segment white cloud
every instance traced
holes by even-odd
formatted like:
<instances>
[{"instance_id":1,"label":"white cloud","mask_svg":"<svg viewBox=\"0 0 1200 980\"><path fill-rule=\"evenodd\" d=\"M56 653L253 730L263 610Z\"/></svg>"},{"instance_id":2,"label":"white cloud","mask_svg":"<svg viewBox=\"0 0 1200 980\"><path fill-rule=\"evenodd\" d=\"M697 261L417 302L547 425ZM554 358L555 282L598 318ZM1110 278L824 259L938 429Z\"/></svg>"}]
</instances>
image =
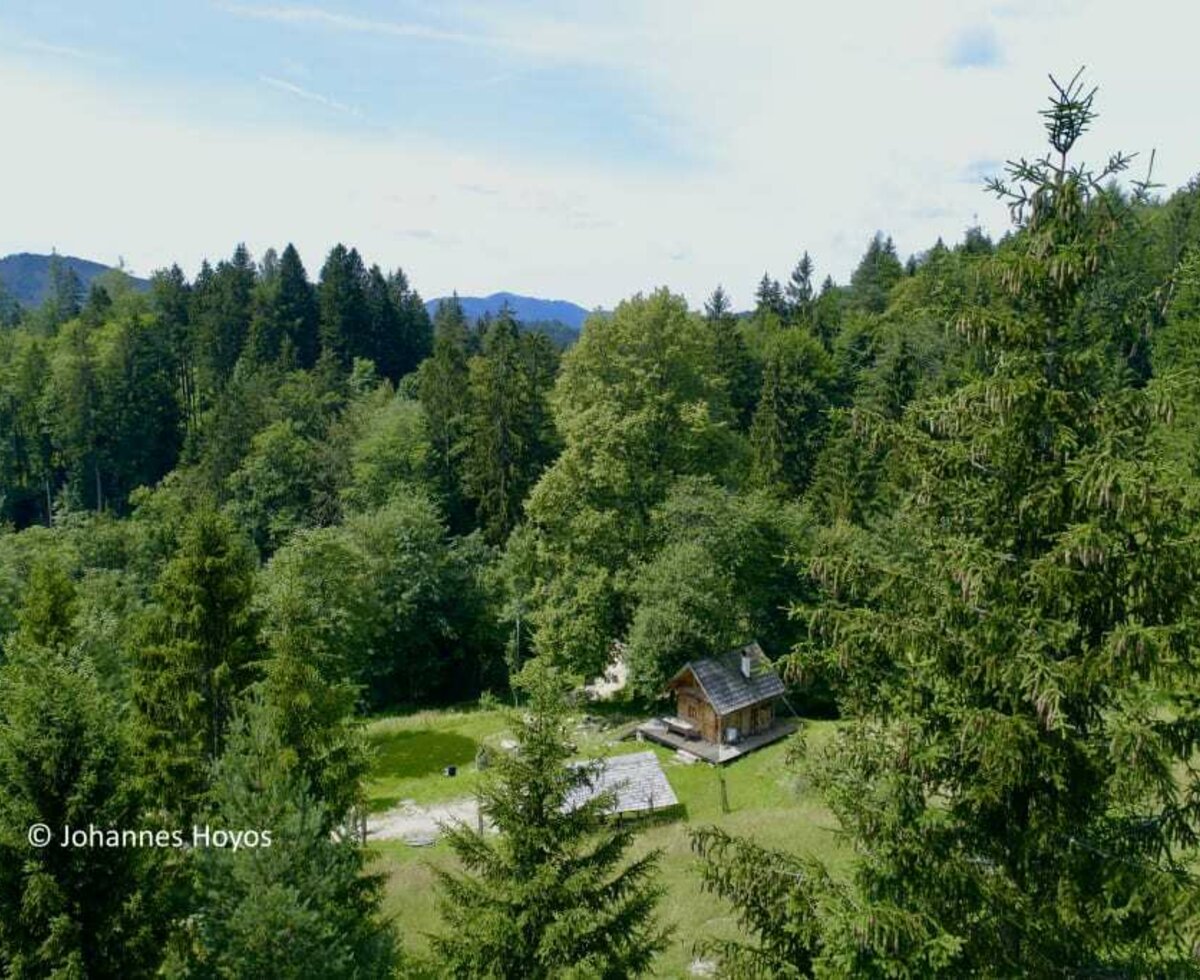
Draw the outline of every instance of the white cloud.
<instances>
[{"instance_id":1,"label":"white cloud","mask_svg":"<svg viewBox=\"0 0 1200 980\"><path fill-rule=\"evenodd\" d=\"M489 38L458 32L435 29L422 24L380 20L344 14L317 7L284 5L262 6L239 3L220 3L219 7L229 13L245 18L292 25L303 25L345 32L466 44L486 44L493 43Z\"/></svg>"},{"instance_id":2,"label":"white cloud","mask_svg":"<svg viewBox=\"0 0 1200 980\"><path fill-rule=\"evenodd\" d=\"M259 75L260 81L271 87L311 102L351 115L360 115L359 110L324 95L301 87L288 81L267 75Z\"/></svg>"},{"instance_id":3,"label":"white cloud","mask_svg":"<svg viewBox=\"0 0 1200 980\"><path fill-rule=\"evenodd\" d=\"M100 65L116 64L118 59L106 54L68 45L49 43L35 39L26 39L19 42L19 47L28 52L49 55L56 58L63 58Z\"/></svg>"},{"instance_id":4,"label":"white cloud","mask_svg":"<svg viewBox=\"0 0 1200 980\"><path fill-rule=\"evenodd\" d=\"M1131 42L1127 10L1115 1L989 6L937 0L899 6L675 2L597 5L563 19L543 7L459 6L462 34L394 24L395 36L516 45L533 57L594 68L645 95L645 124L666 129L695 165L676 168L545 163L534 144L504 156L482 152L467 135L451 145L408 133L330 133L287 127L202 123L164 111L147 111L118 89L94 90L28 66L0 66L0 85L22 93L5 125L31 137L6 159L7 185L24 189L6 204L0 251L50 248L107 259L123 252L140 271L179 258L192 271L202 256L224 255L242 238L256 251L294 239L314 275L326 248L338 239L356 244L369 260L403 265L424 295L513 291L569 297L587 306L612 304L636 290L667 284L698 304L719 281L745 306L763 269L783 279L802 250L813 253L819 278L830 272L843 281L877 227L893 235L902 254L928 247L939 235L952 242L977 218L997 233L1005 228L1006 212L983 193L978 179L993 161L1039 152L1047 70L1069 75L1083 62L1100 89L1098 123L1081 150L1096 159L1115 149L1158 149L1157 176L1174 188L1200 166L1200 130L1190 124L1190 96L1200 85L1200 64L1190 54L1196 16L1162 0L1144 0L1139 16L1162 26L1143 47ZM951 70L943 62L956 37L977 28L992 32L1001 63L988 71ZM258 15L345 30L378 30L380 22L305 8L257 7ZM328 98L276 78L294 94Z\"/></svg>"}]
</instances>

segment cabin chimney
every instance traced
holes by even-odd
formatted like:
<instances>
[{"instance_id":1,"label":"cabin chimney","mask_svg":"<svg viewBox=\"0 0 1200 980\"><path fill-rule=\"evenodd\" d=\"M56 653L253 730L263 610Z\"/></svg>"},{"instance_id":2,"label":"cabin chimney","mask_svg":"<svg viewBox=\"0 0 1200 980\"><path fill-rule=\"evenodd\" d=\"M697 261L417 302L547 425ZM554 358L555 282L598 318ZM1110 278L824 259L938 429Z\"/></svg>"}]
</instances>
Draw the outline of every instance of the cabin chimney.
<instances>
[{"instance_id":1,"label":"cabin chimney","mask_svg":"<svg viewBox=\"0 0 1200 980\"><path fill-rule=\"evenodd\" d=\"M752 661L748 650L743 649L741 653L741 672L744 678L748 680L751 679L751 671Z\"/></svg>"}]
</instances>

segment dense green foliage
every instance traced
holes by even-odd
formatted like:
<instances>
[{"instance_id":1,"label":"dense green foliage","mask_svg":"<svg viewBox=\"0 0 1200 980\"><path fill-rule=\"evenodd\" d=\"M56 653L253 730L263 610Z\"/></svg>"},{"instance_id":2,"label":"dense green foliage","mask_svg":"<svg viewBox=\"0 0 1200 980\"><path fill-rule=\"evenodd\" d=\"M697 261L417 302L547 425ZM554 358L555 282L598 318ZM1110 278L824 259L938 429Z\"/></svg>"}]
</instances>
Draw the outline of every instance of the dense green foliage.
<instances>
[{"instance_id":1,"label":"dense green foliage","mask_svg":"<svg viewBox=\"0 0 1200 980\"><path fill-rule=\"evenodd\" d=\"M0 909L0 969L9 977L76 976L117 978L151 975L158 960L163 926L158 905L152 854L119 848L63 848L58 841L34 850L26 839L27 828L38 823L54 829L133 826L140 805L133 784L126 778L132 762L111 700L101 693L87 666L72 664L65 654L43 647L38 658L31 649L0 669Z\"/></svg>"},{"instance_id":2,"label":"dense green foliage","mask_svg":"<svg viewBox=\"0 0 1200 980\"><path fill-rule=\"evenodd\" d=\"M206 790L210 768L221 754L234 703L249 684L255 633L250 606L253 566L248 543L240 538L228 520L210 511L201 511L183 528L178 550L164 567L155 587L157 603L147 618L135 661L134 699L138 740L151 796L161 807L192 818Z\"/></svg>"},{"instance_id":3,"label":"dense green foliage","mask_svg":"<svg viewBox=\"0 0 1200 980\"><path fill-rule=\"evenodd\" d=\"M257 720L264 707L254 703L231 735L229 747L216 770L212 807L207 816L208 826L270 831L272 845L239 852L225 847L200 850L196 869L199 899L197 915L185 924L181 954L168 968L182 976L208 977L265 976L284 978L347 978L391 976L398 956L394 934L378 915L380 880L363 872L363 852L349 836L331 835L331 812L298 770L277 764L283 746L270 734L272 726Z\"/></svg>"},{"instance_id":4,"label":"dense green foliage","mask_svg":"<svg viewBox=\"0 0 1200 980\"><path fill-rule=\"evenodd\" d=\"M1200 181L1160 199L1150 184L1119 185L1124 156L1093 172L1073 160L1092 100L1074 84L1047 111L1053 150L992 187L1013 205L1014 228L995 243L978 228L902 260L891 237L874 234L848 284L838 285L803 251L782 281L764 273L752 311L736 314L719 286L699 313L665 287L594 315L566 351L506 310L473 322L453 297L430 315L402 271L385 272L345 244L332 248L313 283L293 246L254 259L243 245L190 280L177 266L158 272L144 290L115 270L83 285L68 262L51 263L41 306L24 309L0 291L0 973L21 976L384 976L422 969L462 976L627 976L650 970L660 941L654 859L630 857L628 829L601 821L597 804L565 812L561 802L588 770L573 767L562 677L592 678L623 653L633 711L650 710L683 662L755 638L784 669L795 707L841 713L837 736L811 765L853 851L848 872L707 829L694 836L702 885L730 903L745 935L711 950L728 976L1192 976L1200 927L1195 543L1200 520ZM451 833L459 865L439 869L446 909L435 963L405 965L360 840L369 757L363 714L521 695L516 677L529 677L528 708L513 718L519 749L494 760L482 801L497 834ZM271 828L280 840L273 849L36 849L24 837L31 822L157 829L202 822Z\"/></svg>"},{"instance_id":5,"label":"dense green foliage","mask_svg":"<svg viewBox=\"0 0 1200 980\"><path fill-rule=\"evenodd\" d=\"M520 678L529 695L526 713L512 717L516 749L498 755L479 795L481 818L498 830L497 838L462 825L449 829L448 840L464 869L461 873L437 871L446 930L434 940L440 966L449 976L525 980L555 977L618 979L643 975L667 940L653 913L660 893L653 879L658 855L653 852L628 862L624 859L634 834L630 827L606 823L603 813L611 798L602 793L570 804L573 792L587 793L596 773L595 764L567 765L573 753L567 714L570 687L556 671L539 660L529 663Z\"/></svg>"},{"instance_id":6,"label":"dense green foliage","mask_svg":"<svg viewBox=\"0 0 1200 980\"><path fill-rule=\"evenodd\" d=\"M1194 375L1146 371L1137 341L1152 325L1153 270L1124 262L1150 215L1140 194L1128 199L1103 182L1128 162L1117 154L1099 174L1071 162L1069 152L1091 118L1091 98L1075 83L1059 91L1046 116L1053 152L1040 160L1010 164L1011 183L993 184L1012 204L1019 232L979 264L976 294L955 305L952 325L975 356L975 369L951 391L918 398L899 414L865 403L851 416L851 429L886 452L891 509L864 523L839 520L821 531L806 564L819 594L794 610L810 631L793 656L794 669L830 676L849 723L823 760L821 786L858 854L850 882L835 881L823 868L706 831L695 838L709 888L732 900L758 944L723 951L735 974L750 976L1142 976L1195 974L1197 880L1192 873L1197 827L1194 757L1198 746L1195 546L1197 473L1159 450L1179 403L1194 399ZM750 886L770 869L786 877L770 887L770 906ZM1108 303L1113 293L1152 300Z\"/></svg>"}]
</instances>

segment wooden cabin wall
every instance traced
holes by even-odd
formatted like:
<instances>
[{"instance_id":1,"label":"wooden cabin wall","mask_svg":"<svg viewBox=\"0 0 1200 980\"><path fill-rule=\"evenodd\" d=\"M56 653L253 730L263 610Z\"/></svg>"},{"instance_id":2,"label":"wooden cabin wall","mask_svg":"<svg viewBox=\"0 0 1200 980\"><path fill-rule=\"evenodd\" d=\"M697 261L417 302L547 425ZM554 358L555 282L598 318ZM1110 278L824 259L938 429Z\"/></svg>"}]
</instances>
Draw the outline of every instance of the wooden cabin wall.
<instances>
[{"instance_id":1,"label":"wooden cabin wall","mask_svg":"<svg viewBox=\"0 0 1200 980\"><path fill-rule=\"evenodd\" d=\"M768 703L756 706L754 710L754 714L753 731L756 733L765 731L771 728L774 722L775 708L774 702L768 702Z\"/></svg>"},{"instance_id":2,"label":"wooden cabin wall","mask_svg":"<svg viewBox=\"0 0 1200 980\"><path fill-rule=\"evenodd\" d=\"M699 728L702 738L709 741L718 741L720 732L717 716L709 703L696 694L686 690L678 690L677 695L677 716L691 722Z\"/></svg>"},{"instance_id":3,"label":"wooden cabin wall","mask_svg":"<svg viewBox=\"0 0 1200 980\"><path fill-rule=\"evenodd\" d=\"M676 713L678 717L691 722L697 726L703 739L716 743L723 742L725 730L736 727L742 736L754 735L769 730L774 723L774 703L770 702L746 707L724 717L719 717L697 687L688 686L676 688Z\"/></svg>"},{"instance_id":4,"label":"wooden cabin wall","mask_svg":"<svg viewBox=\"0 0 1200 980\"><path fill-rule=\"evenodd\" d=\"M726 730L732 728L736 728L740 736L744 736L750 733L748 726L750 721L750 715L748 709L740 709L722 719L722 728Z\"/></svg>"},{"instance_id":5,"label":"wooden cabin wall","mask_svg":"<svg viewBox=\"0 0 1200 980\"><path fill-rule=\"evenodd\" d=\"M721 719L721 729L736 728L742 737L761 733L771 728L774 722L774 704L769 702L765 704L753 705L739 710Z\"/></svg>"}]
</instances>

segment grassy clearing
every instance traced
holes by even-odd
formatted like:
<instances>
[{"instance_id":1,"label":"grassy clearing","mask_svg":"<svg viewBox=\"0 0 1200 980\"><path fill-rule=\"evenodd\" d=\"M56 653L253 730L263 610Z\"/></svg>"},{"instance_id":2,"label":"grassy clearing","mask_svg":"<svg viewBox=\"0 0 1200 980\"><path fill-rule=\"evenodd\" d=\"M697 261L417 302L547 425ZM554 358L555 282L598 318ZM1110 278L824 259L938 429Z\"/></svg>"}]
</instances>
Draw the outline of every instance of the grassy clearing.
<instances>
[{"instance_id":1,"label":"grassy clearing","mask_svg":"<svg viewBox=\"0 0 1200 980\"><path fill-rule=\"evenodd\" d=\"M377 720L368 727L368 737L375 754L371 777L366 786L369 806L372 813L393 808L403 800L410 800L423 805L471 795L479 778L475 760L481 745L498 752L507 725L501 711L449 710L444 712L424 711L410 715ZM458 776L443 776L443 769L450 765L458 766Z\"/></svg>"},{"instance_id":2,"label":"grassy clearing","mask_svg":"<svg viewBox=\"0 0 1200 980\"><path fill-rule=\"evenodd\" d=\"M731 813L722 813L717 770L706 764L684 765L669 750L634 742L609 743L605 730L580 729L579 742L583 754L614 754L654 748L685 811L677 821L648 824L638 839L637 850L662 849L661 875L667 894L661 906L664 919L677 928L670 949L658 960L658 977L687 977L697 938L736 935L736 925L725 906L700 892L687 832L689 828L713 824L768 846L820 856L838 865L846 858L833 832L834 820L808 787L803 761L789 761L789 740L764 748L724 768ZM377 720L368 731L377 753L368 793L373 809L385 809L406 798L425 805L470 795L479 780L474 761L479 745L498 750L507 728L502 711L437 711ZM427 949L427 935L439 927L431 865L445 865L454 859L443 843L417 849L398 841L376 843L374 869L387 874L387 911L396 917L407 948L415 952ZM810 748L817 748L832 734L834 722L805 722L805 734ZM444 765L460 765L458 777L442 776Z\"/></svg>"}]
</instances>

